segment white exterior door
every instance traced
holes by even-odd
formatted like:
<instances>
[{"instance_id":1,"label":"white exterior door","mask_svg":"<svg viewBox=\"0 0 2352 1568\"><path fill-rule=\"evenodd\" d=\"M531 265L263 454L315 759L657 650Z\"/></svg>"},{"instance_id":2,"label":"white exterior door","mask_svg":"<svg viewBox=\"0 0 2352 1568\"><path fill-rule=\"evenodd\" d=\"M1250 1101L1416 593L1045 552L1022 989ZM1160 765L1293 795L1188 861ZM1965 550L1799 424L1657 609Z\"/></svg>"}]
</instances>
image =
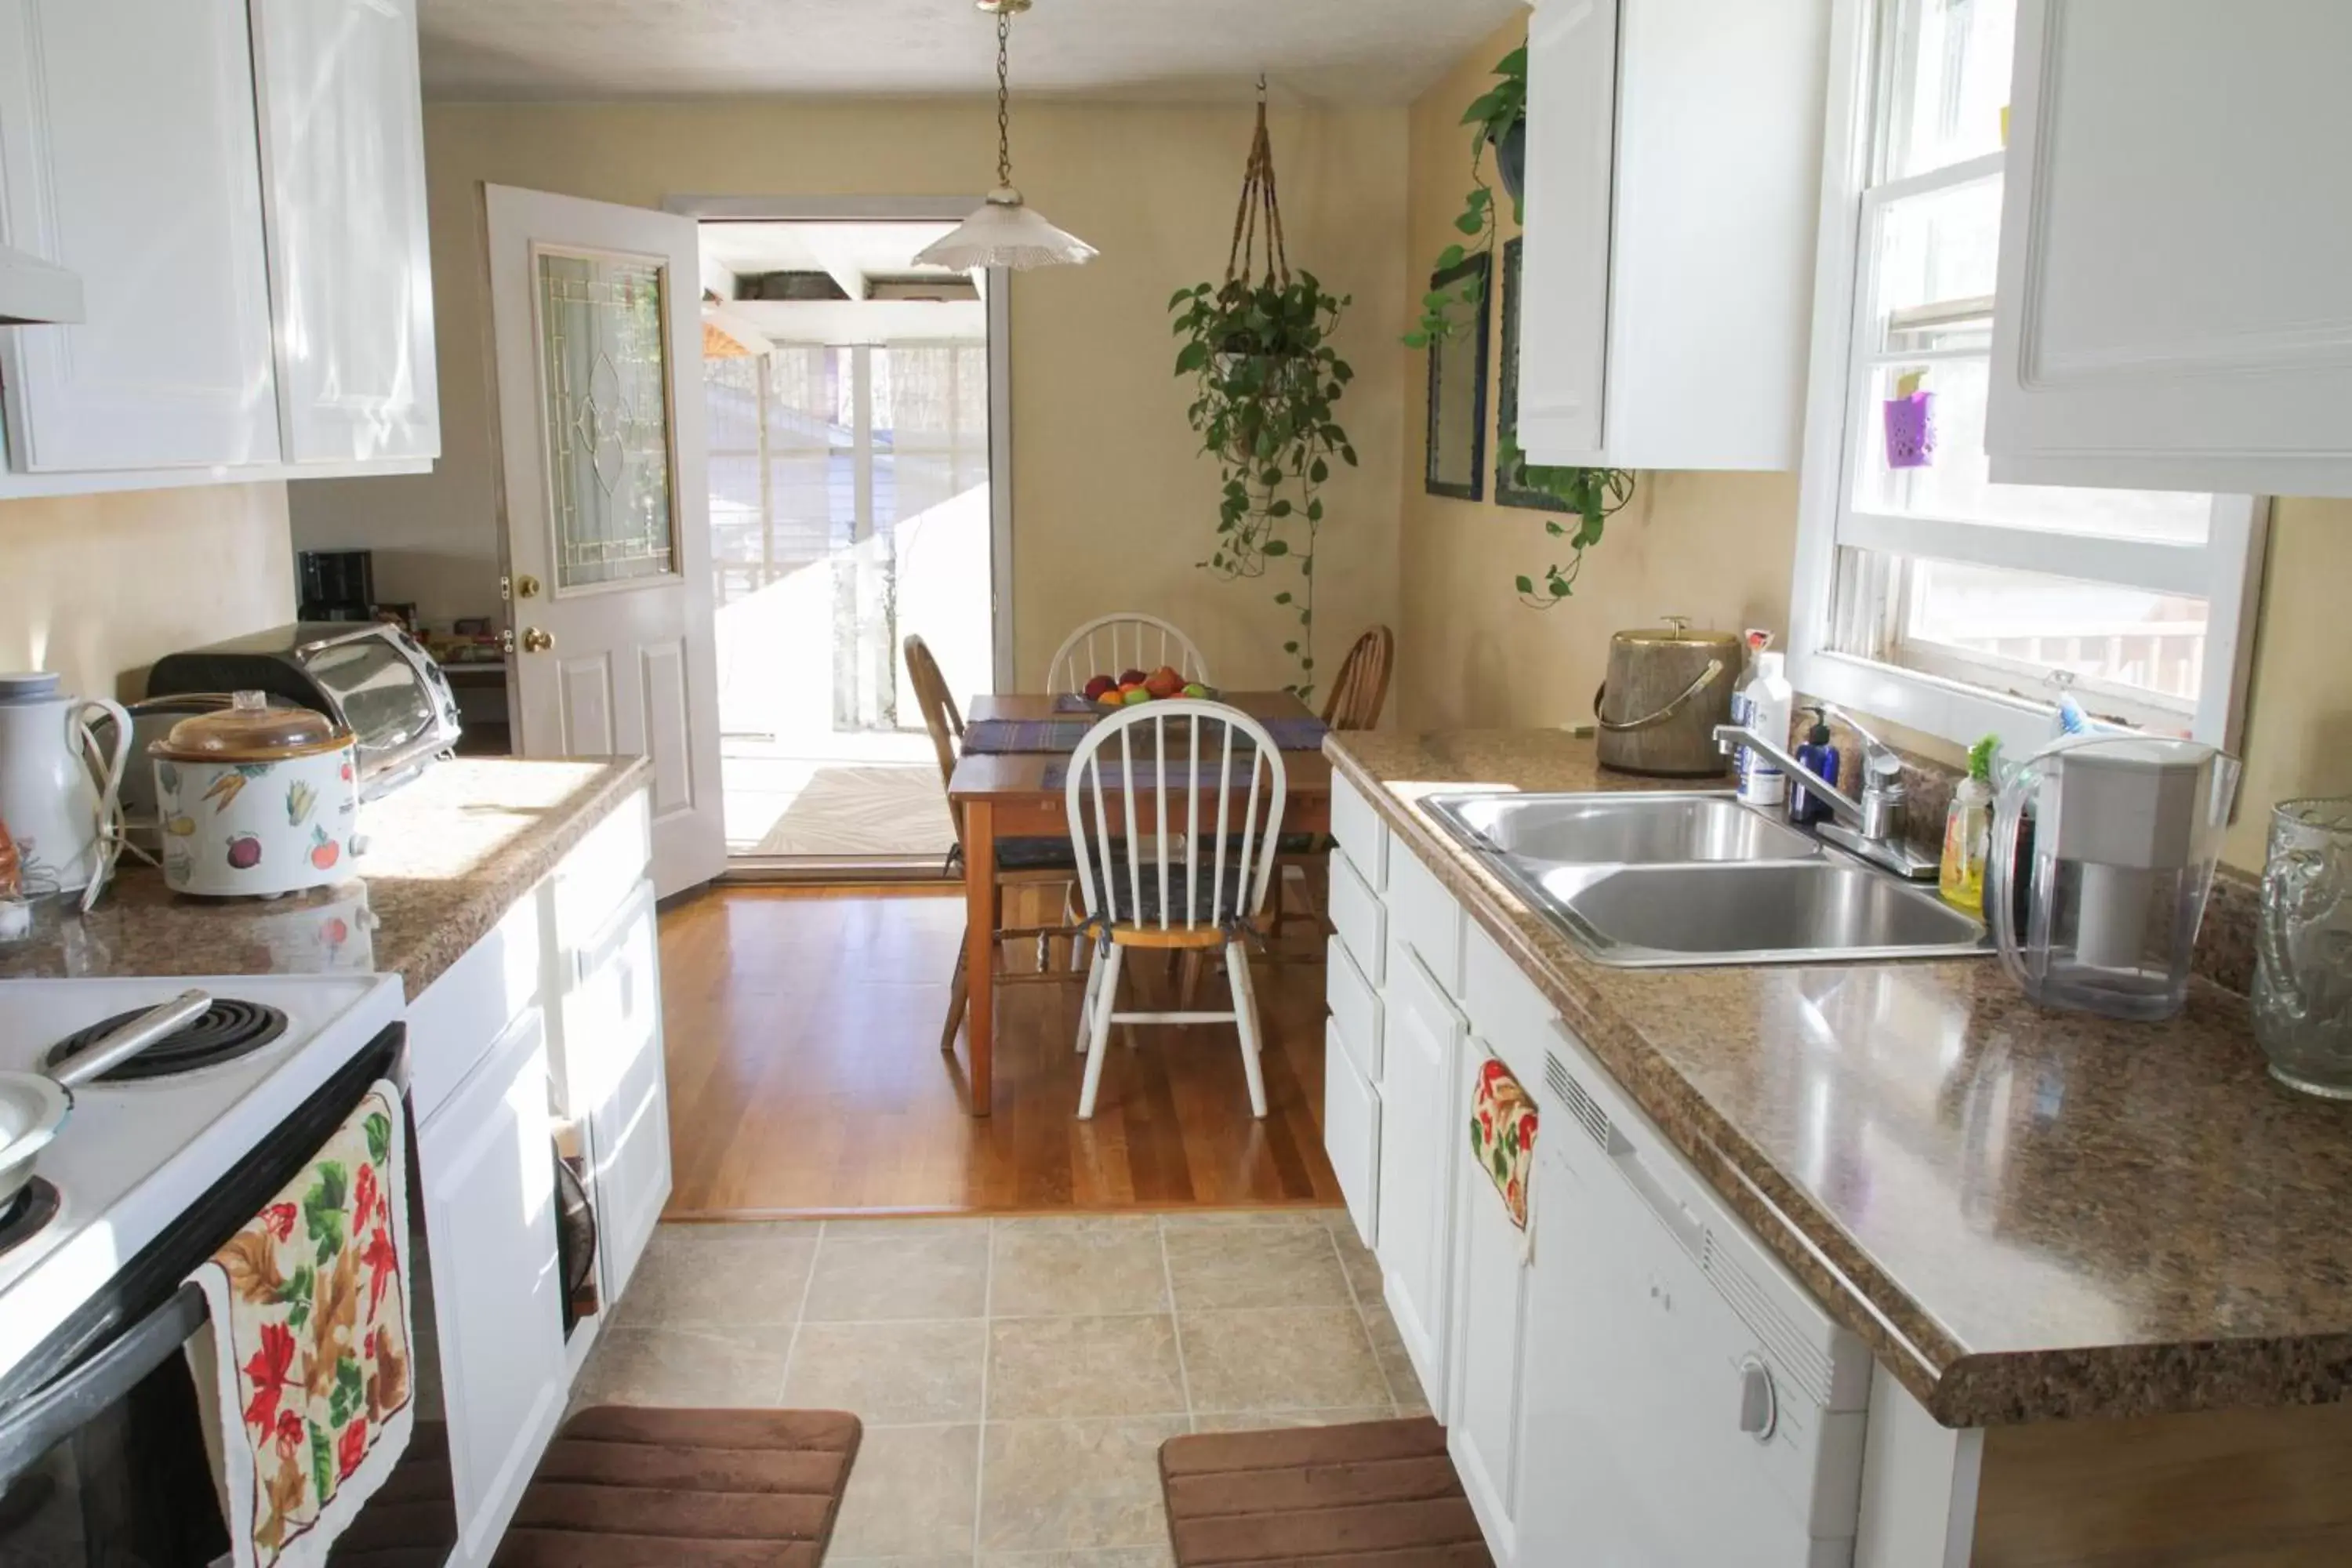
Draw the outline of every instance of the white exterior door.
<instances>
[{"instance_id":1,"label":"white exterior door","mask_svg":"<svg viewBox=\"0 0 2352 1568\"><path fill-rule=\"evenodd\" d=\"M724 866L701 364L697 226L688 218L491 184L486 197L508 563L514 590L516 751L526 757L643 755L650 761L654 880L662 897L712 879Z\"/></svg>"}]
</instances>

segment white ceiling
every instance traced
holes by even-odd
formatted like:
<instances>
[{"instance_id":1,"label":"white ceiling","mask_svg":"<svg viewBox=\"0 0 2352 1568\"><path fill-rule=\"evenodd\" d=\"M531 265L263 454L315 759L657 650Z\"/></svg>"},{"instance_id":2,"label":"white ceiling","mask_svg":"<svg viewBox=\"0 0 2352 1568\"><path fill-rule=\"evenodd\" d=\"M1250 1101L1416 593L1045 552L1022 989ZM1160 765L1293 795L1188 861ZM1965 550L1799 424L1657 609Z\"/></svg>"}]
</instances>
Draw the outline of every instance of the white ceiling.
<instances>
[{"instance_id":1,"label":"white ceiling","mask_svg":"<svg viewBox=\"0 0 2352 1568\"><path fill-rule=\"evenodd\" d=\"M421 20L426 94L436 99L583 99L761 94L948 95L993 90L992 21L968 0L423 0ZM1522 0L1043 0L1013 25L1013 79L1016 91L1175 101L1225 101L1249 97L1256 72L1266 72L1282 100L1384 104L1408 103L1486 34L1526 8Z\"/></svg>"}]
</instances>

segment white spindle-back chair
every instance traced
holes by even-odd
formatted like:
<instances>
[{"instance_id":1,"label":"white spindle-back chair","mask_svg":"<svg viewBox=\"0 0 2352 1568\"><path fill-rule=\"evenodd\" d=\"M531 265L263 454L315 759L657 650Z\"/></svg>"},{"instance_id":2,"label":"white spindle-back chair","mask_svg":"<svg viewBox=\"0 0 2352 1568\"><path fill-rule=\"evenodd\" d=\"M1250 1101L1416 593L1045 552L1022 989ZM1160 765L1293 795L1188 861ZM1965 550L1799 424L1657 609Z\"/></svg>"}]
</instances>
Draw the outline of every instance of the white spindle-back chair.
<instances>
[{"instance_id":1,"label":"white spindle-back chair","mask_svg":"<svg viewBox=\"0 0 2352 1568\"><path fill-rule=\"evenodd\" d=\"M1106 716L1071 756L1066 787L1066 806L1088 926L1105 950L1090 970L1077 1046L1087 1056L1078 1117L1092 1118L1113 1024L1234 1022L1238 1031L1252 1113L1266 1115L1259 1026L1245 941L1271 886L1286 792L1286 771L1281 752L1264 725L1235 708L1208 700L1168 700ZM1224 952L1234 1006L1231 1012L1118 1012L1116 998L1125 952L1129 947ZM1105 765L1119 769L1116 784L1105 785Z\"/></svg>"},{"instance_id":2,"label":"white spindle-back chair","mask_svg":"<svg viewBox=\"0 0 2352 1568\"><path fill-rule=\"evenodd\" d=\"M1051 693L1079 690L1093 675L1117 677L1131 668L1150 673L1164 664L1178 670L1187 682L1210 683L1209 673L1196 645L1182 630L1160 618L1139 613L1127 612L1103 616L1082 625L1069 635L1050 663L1045 690Z\"/></svg>"}]
</instances>

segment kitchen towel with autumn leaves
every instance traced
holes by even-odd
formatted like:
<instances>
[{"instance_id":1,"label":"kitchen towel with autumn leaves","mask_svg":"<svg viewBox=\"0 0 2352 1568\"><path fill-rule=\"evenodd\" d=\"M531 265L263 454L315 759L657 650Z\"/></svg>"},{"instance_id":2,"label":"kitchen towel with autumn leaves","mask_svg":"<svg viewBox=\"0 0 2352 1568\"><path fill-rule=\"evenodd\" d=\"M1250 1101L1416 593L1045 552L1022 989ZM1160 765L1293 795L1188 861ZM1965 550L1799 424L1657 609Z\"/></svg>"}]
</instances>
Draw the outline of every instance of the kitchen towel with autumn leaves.
<instances>
[{"instance_id":1,"label":"kitchen towel with autumn leaves","mask_svg":"<svg viewBox=\"0 0 2352 1568\"><path fill-rule=\"evenodd\" d=\"M1496 1188L1509 1218L1518 1231L1521 1262L1532 1261L1533 1233L1529 1222L1529 1186L1539 1114L1532 1100L1501 1061L1490 1058L1482 1065L1475 1088L1470 1130L1471 1154Z\"/></svg>"},{"instance_id":2,"label":"kitchen towel with autumn leaves","mask_svg":"<svg viewBox=\"0 0 2352 1568\"><path fill-rule=\"evenodd\" d=\"M410 1436L412 1414L404 1125L398 1090L380 1080L293 1182L193 1275L210 1305L210 1335L191 1352L201 1381L210 1360L218 1413L214 1434L236 1568L305 1568L324 1563L331 1544L393 1469Z\"/></svg>"}]
</instances>

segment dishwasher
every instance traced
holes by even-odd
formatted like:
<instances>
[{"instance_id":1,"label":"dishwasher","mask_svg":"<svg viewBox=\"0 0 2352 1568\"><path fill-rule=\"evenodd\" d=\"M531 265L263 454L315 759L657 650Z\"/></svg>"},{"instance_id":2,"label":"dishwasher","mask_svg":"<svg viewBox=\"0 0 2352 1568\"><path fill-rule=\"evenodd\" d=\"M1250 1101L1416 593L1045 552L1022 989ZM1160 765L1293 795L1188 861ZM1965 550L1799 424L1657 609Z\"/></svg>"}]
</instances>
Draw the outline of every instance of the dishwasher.
<instances>
[{"instance_id":1,"label":"dishwasher","mask_svg":"<svg viewBox=\"0 0 2352 1568\"><path fill-rule=\"evenodd\" d=\"M1524 1496L1517 1562L1528 1568L1843 1568L1853 1562L1872 1359L1860 1339L1831 1320L1793 1276L1761 1247L1581 1047L1558 1026L1545 1059L1546 1114L1530 1194L1536 1233L1529 1347L1522 1410Z\"/></svg>"}]
</instances>

